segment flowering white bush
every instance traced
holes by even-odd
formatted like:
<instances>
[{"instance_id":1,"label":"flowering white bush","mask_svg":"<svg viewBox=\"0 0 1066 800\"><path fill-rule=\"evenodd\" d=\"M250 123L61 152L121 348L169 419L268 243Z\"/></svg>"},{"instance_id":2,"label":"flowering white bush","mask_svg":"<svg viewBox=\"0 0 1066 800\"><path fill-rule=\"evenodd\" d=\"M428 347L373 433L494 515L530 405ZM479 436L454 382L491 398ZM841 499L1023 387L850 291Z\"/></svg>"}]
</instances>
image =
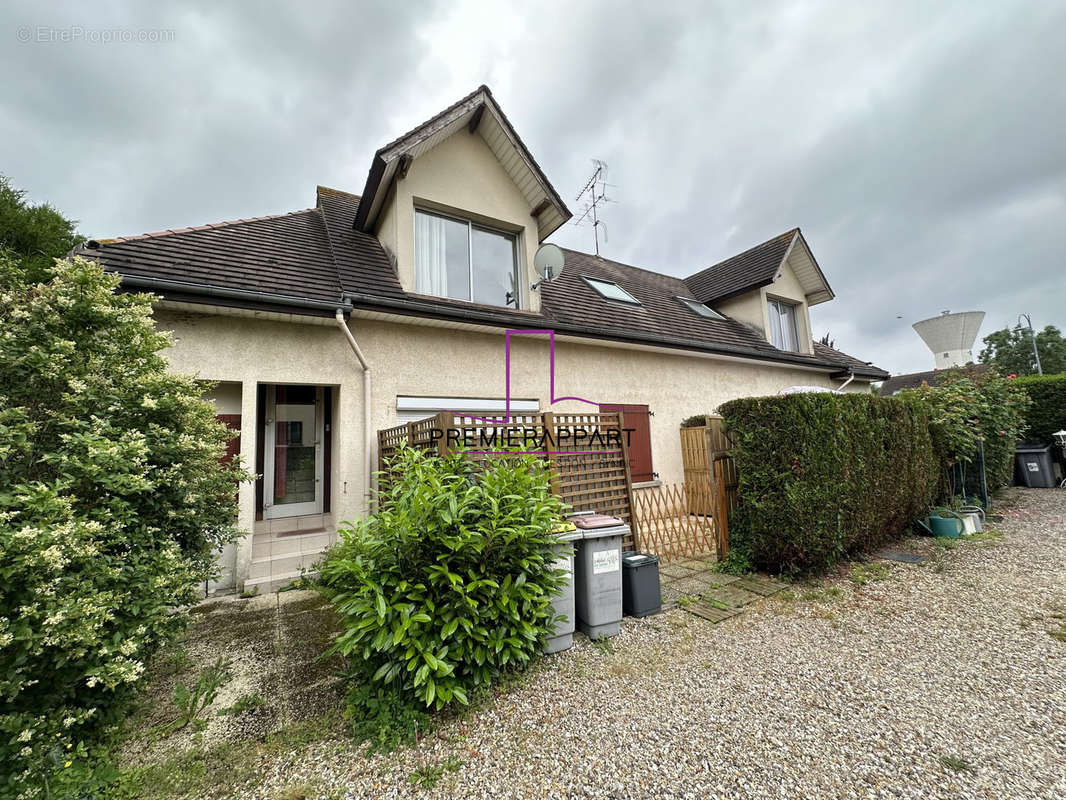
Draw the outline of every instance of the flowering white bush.
<instances>
[{"instance_id":1,"label":"flowering white bush","mask_svg":"<svg viewBox=\"0 0 1066 800\"><path fill-rule=\"evenodd\" d=\"M0 797L87 795L81 763L94 736L121 712L150 655L184 625L180 608L195 599L197 586L213 569L212 551L235 537L235 482L247 477L238 466L218 462L229 436L193 379L167 374L161 353L169 340L152 326L150 296L116 293L118 280L87 260L57 261L47 283L29 281L16 261L0 254L0 399Z\"/></svg>"}]
</instances>

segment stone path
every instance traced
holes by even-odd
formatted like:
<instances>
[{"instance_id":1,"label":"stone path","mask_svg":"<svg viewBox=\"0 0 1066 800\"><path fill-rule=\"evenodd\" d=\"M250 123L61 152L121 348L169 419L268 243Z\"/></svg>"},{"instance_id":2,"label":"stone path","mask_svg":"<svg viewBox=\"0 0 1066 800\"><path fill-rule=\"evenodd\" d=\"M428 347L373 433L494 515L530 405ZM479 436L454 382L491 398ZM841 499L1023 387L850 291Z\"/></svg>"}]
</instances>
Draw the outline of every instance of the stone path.
<instances>
[{"instance_id":1,"label":"stone path","mask_svg":"<svg viewBox=\"0 0 1066 800\"><path fill-rule=\"evenodd\" d=\"M735 576L714 571L716 560L713 555L685 560L660 565L660 580L664 608L679 606L690 613L715 623L742 613L750 604L786 589L788 585L761 575Z\"/></svg>"}]
</instances>

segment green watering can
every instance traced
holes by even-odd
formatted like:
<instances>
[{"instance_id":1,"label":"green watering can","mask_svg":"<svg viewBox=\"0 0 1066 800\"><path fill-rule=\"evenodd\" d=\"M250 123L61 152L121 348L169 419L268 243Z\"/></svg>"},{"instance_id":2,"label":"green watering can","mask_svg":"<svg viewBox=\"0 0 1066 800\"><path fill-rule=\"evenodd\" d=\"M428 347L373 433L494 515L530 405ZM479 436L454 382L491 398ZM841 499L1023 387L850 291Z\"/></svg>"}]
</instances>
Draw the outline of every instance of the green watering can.
<instances>
[{"instance_id":1,"label":"green watering can","mask_svg":"<svg viewBox=\"0 0 1066 800\"><path fill-rule=\"evenodd\" d=\"M927 520L918 519L914 522L930 534L936 537L958 539L965 533L966 528L965 519L958 513L948 508L934 508Z\"/></svg>"}]
</instances>

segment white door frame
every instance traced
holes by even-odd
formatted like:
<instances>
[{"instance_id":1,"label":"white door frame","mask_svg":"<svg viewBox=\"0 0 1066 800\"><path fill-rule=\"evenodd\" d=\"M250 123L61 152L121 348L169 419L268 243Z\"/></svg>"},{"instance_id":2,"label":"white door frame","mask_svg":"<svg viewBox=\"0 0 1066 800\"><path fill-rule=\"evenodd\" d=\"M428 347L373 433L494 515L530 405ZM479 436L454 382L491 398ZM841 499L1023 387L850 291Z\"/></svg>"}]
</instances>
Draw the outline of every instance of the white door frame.
<instances>
[{"instance_id":1,"label":"white door frame","mask_svg":"<svg viewBox=\"0 0 1066 800\"><path fill-rule=\"evenodd\" d=\"M276 416L276 385L268 385L266 393L264 452L264 470L263 519L269 519L318 514L323 513L324 433L323 387L315 386L315 427L314 434L315 460L315 501L274 505L276 428L274 424Z\"/></svg>"}]
</instances>

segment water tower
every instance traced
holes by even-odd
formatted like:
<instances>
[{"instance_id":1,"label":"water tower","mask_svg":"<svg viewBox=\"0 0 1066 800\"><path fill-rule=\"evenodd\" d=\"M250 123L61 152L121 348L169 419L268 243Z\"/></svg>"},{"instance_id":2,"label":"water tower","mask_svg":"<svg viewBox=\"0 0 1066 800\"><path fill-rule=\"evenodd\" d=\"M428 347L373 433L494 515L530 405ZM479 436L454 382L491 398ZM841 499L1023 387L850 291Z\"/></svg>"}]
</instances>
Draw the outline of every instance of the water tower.
<instances>
[{"instance_id":1,"label":"water tower","mask_svg":"<svg viewBox=\"0 0 1066 800\"><path fill-rule=\"evenodd\" d=\"M913 327L934 354L936 369L944 369L957 366L963 366L974 361L972 349L985 314L983 311L976 311L953 313L945 311L939 316L914 323Z\"/></svg>"}]
</instances>

